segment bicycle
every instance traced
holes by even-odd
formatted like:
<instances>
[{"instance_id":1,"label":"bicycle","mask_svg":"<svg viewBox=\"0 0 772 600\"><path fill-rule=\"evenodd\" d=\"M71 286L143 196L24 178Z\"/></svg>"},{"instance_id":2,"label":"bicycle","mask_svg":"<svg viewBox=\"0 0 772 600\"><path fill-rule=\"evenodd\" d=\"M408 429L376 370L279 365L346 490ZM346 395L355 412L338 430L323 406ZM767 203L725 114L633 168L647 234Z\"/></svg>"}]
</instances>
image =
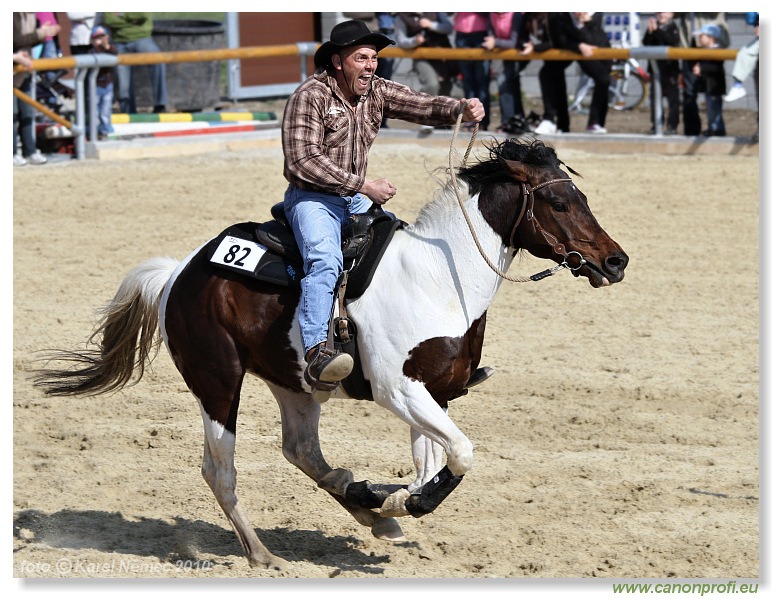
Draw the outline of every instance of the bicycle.
<instances>
[{"instance_id":1,"label":"bicycle","mask_svg":"<svg viewBox=\"0 0 772 600\"><path fill-rule=\"evenodd\" d=\"M609 87L609 107L615 110L632 110L638 108L646 98L651 76L640 64L636 59L630 58L624 61L618 60L613 62L611 70L611 81ZM589 110L594 85L594 81L582 72L579 80L573 102L568 106L571 112L586 114Z\"/></svg>"}]
</instances>

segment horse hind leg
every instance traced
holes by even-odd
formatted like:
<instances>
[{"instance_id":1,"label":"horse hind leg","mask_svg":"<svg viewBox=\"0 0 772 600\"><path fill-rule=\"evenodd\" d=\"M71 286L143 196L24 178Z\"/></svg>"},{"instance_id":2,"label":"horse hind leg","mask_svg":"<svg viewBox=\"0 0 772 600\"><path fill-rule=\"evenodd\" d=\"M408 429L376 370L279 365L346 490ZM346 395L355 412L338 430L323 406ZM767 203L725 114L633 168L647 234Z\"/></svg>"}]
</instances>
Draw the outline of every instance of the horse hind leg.
<instances>
[{"instance_id":1,"label":"horse hind leg","mask_svg":"<svg viewBox=\"0 0 772 600\"><path fill-rule=\"evenodd\" d=\"M354 480L351 472L345 469L333 469L326 461L321 451L318 434L318 428L321 409L319 404L312 401L309 394L296 393L268 384L280 407L282 426L282 447L285 458L313 480L339 503L362 525L369 527L374 537L387 541L398 542L406 539L399 524L394 518L382 516L371 510L348 502L345 497L346 487Z\"/></svg>"},{"instance_id":2,"label":"horse hind leg","mask_svg":"<svg viewBox=\"0 0 772 600\"><path fill-rule=\"evenodd\" d=\"M289 562L272 554L260 541L239 503L236 493L236 470L234 461L236 434L208 416L202 405L202 414L204 422L205 436L204 455L202 465L202 476L209 486L235 532L240 542L250 566L283 570L289 566Z\"/></svg>"}]
</instances>

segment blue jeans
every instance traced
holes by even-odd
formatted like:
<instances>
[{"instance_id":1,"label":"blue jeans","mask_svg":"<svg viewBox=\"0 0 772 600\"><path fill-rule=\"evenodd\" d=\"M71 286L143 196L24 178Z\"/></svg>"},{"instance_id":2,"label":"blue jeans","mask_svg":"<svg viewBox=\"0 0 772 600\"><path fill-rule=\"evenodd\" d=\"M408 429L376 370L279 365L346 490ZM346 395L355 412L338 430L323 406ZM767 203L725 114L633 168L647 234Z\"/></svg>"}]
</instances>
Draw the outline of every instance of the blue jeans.
<instances>
[{"instance_id":1,"label":"blue jeans","mask_svg":"<svg viewBox=\"0 0 772 600\"><path fill-rule=\"evenodd\" d=\"M36 144L34 131L35 109L29 104L13 96L13 140L14 154L19 150L19 140L21 143L21 152L24 157L28 157L36 151ZM32 75L28 74L18 89L28 95L32 94Z\"/></svg>"},{"instance_id":2,"label":"blue jeans","mask_svg":"<svg viewBox=\"0 0 772 600\"><path fill-rule=\"evenodd\" d=\"M111 123L113 99L114 98L113 89L113 83L103 86L97 86L96 90L97 100L97 105L98 123L97 130L99 134L107 134L115 132Z\"/></svg>"},{"instance_id":3,"label":"blue jeans","mask_svg":"<svg viewBox=\"0 0 772 600\"><path fill-rule=\"evenodd\" d=\"M299 324L305 352L327 339L329 322L334 299L334 290L343 268L343 260L341 248L341 226L351 215L366 212L372 205L372 200L361 194L343 197L318 191L301 190L291 184L285 192L284 209L297 241L304 264L304 277L301 283L301 292L299 308Z\"/></svg>"},{"instance_id":4,"label":"blue jeans","mask_svg":"<svg viewBox=\"0 0 772 600\"><path fill-rule=\"evenodd\" d=\"M118 96L121 112L130 114L137 112L131 65L118 65L114 68L118 79ZM165 107L168 103L166 81L166 64L161 63L151 65L151 77L154 101L154 105ZM161 50L150 36L131 42L115 43L118 54L131 53L157 53Z\"/></svg>"},{"instance_id":5,"label":"blue jeans","mask_svg":"<svg viewBox=\"0 0 772 600\"><path fill-rule=\"evenodd\" d=\"M705 94L706 110L708 125L708 130L711 135L725 136L726 132L722 111L722 105L723 103L721 95L715 95Z\"/></svg>"}]
</instances>

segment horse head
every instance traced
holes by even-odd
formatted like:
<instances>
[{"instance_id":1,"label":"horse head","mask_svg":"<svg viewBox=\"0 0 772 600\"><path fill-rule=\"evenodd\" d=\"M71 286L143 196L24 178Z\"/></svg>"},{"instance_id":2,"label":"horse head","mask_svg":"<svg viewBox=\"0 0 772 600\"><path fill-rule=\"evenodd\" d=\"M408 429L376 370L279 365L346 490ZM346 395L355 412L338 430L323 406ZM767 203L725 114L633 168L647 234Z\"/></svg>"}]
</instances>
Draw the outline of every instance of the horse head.
<instances>
[{"instance_id":1,"label":"horse head","mask_svg":"<svg viewBox=\"0 0 772 600\"><path fill-rule=\"evenodd\" d=\"M467 181L471 192L480 194L478 205L487 223L501 236L503 244L515 250L523 249L538 257L553 260L570 268L575 276L586 276L593 287L600 287L621 281L629 259L627 255L599 224L589 207L586 196L578 189L563 167L573 174L579 175L558 159L554 150L539 140L528 142L508 141L490 146L490 159L460 170L459 176Z\"/></svg>"}]
</instances>

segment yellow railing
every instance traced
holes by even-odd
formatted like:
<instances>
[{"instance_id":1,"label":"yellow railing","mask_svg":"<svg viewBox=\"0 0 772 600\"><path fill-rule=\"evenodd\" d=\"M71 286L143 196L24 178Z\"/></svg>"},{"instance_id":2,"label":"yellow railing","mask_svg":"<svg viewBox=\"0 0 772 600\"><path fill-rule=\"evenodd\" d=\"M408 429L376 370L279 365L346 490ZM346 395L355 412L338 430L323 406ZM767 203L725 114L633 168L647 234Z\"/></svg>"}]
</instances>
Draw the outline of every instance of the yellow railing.
<instances>
[{"instance_id":1,"label":"yellow railing","mask_svg":"<svg viewBox=\"0 0 772 600\"><path fill-rule=\"evenodd\" d=\"M476 60L507 60L520 61L543 60L625 60L632 58L655 60L735 60L737 49L710 49L657 47L618 48L597 48L590 58L565 50L554 49L540 53L534 53L524 56L516 50L497 50L448 48L421 48L409 50L389 47L379 52L382 57L399 57L415 59ZM284 56L297 56L301 57L299 83L306 77L306 57L313 55L319 45L316 41L293 44L237 48L150 53L122 54L117 56L99 55L86 55L34 60L30 69L15 65L14 73L22 71L43 71L60 69L93 70L103 66L126 65L146 65L164 63L200 62L239 59L266 59ZM60 117L54 120L70 128L76 137L76 155L82 159L85 136L84 120L85 114L81 109L75 114L82 115L75 126ZM84 104L86 99L80 93L82 86L76 88L76 106ZM15 95L23 101L34 103L32 98L14 90ZM35 108L44 112L44 107L36 103Z\"/></svg>"}]
</instances>

